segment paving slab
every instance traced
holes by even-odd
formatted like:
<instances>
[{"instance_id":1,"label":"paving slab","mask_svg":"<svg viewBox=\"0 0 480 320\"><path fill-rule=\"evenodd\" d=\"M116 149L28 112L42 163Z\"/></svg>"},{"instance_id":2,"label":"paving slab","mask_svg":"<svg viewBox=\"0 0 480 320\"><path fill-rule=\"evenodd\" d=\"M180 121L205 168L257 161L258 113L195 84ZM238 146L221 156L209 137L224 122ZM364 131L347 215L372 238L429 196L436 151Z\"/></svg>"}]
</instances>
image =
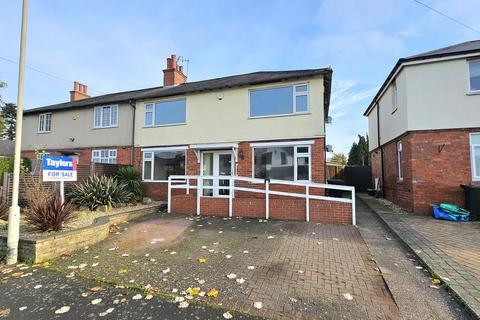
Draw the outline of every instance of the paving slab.
<instances>
[{"instance_id":1,"label":"paving slab","mask_svg":"<svg viewBox=\"0 0 480 320\"><path fill-rule=\"evenodd\" d=\"M480 318L480 222L468 222L460 223L434 219L429 215L403 214L395 212L377 200L366 195L358 196L373 210L387 227L404 243L427 270L433 275L442 279L444 285L467 310L473 318Z\"/></svg>"},{"instance_id":2,"label":"paving slab","mask_svg":"<svg viewBox=\"0 0 480 320\"><path fill-rule=\"evenodd\" d=\"M380 274L370 256L368 249L359 232L354 226L233 218L229 219L216 217L191 217L163 214L133 223L124 224L106 241L96 246L52 262L52 267L66 274L73 273L77 276L140 288L148 287L173 299L184 289L198 287L205 293L214 288L220 292L216 298L194 297L197 302L243 312L257 316L280 319L398 319L398 310ZM186 222L191 225L178 236L179 241L170 241L168 245L150 244L151 239L165 237L159 228L138 228L152 224L164 224L182 225ZM144 234L136 247L123 247L126 238L137 237L139 231ZM262 302L262 308L254 308L256 302Z\"/></svg>"}]
</instances>

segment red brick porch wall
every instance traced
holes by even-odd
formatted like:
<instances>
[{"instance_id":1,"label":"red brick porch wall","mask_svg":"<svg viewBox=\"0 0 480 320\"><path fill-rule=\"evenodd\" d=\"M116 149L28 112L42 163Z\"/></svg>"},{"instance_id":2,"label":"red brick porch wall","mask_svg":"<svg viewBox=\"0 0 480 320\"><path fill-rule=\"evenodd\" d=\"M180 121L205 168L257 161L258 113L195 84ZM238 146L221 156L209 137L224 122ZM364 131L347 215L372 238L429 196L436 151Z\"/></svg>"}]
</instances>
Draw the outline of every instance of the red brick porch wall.
<instances>
[{"instance_id":1,"label":"red brick porch wall","mask_svg":"<svg viewBox=\"0 0 480 320\"><path fill-rule=\"evenodd\" d=\"M384 145L384 166L385 176L384 189L386 198L410 211L417 213L431 213L430 204L445 203L453 203L464 207L464 192L460 185L472 183L469 133L474 132L480 132L480 128L475 129L441 130L410 132ZM396 146L397 141L402 141L404 177L403 181L398 180ZM380 156L380 149L371 152L372 166L372 177L381 177Z\"/></svg>"}]
</instances>

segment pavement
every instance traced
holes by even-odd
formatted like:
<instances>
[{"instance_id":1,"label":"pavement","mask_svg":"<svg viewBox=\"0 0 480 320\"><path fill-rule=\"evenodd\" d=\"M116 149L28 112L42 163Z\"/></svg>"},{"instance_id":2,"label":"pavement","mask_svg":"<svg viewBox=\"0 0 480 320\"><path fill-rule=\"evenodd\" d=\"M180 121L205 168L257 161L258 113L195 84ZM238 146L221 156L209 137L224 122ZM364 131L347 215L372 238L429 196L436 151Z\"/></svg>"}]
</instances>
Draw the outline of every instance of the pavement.
<instances>
[{"instance_id":1,"label":"pavement","mask_svg":"<svg viewBox=\"0 0 480 320\"><path fill-rule=\"evenodd\" d=\"M135 288L149 288L171 300L184 295L183 291L197 287L202 294L214 289L218 291L218 296L214 298L196 294L191 301L266 318L283 319L398 319L398 309L393 300L358 230L353 226L236 218L202 217L188 217L177 215L160 214L136 222L120 225L108 240L98 245L51 262L51 267L66 275L73 274L77 276ZM161 228L165 223L184 230L177 240L162 235ZM131 239L137 239L133 247ZM185 220L190 226L185 229Z\"/></svg>"},{"instance_id":2,"label":"pavement","mask_svg":"<svg viewBox=\"0 0 480 320\"><path fill-rule=\"evenodd\" d=\"M434 219L431 215L402 214L374 198L361 194L359 196L377 216L385 227L400 241L410 250L413 259L417 260L419 265L424 267L429 273L442 281L442 286L449 291L459 304L464 306L472 318L480 319L480 222L466 222L460 223Z\"/></svg>"},{"instance_id":3,"label":"pavement","mask_svg":"<svg viewBox=\"0 0 480 320\"><path fill-rule=\"evenodd\" d=\"M40 267L35 268L24 265L20 265L10 272L2 275L3 280L0 286L0 318L17 319L135 319L225 319L223 315L226 311L218 307L212 308L205 305L191 305L184 309L178 307L177 303L155 296L147 301L145 293L129 289L116 288L112 285L104 284L75 277L68 278L56 271ZM261 319L256 317L248 316L232 312L233 319ZM0 266L0 272L11 269L4 266ZM68 312L57 314L59 310L68 308Z\"/></svg>"}]
</instances>

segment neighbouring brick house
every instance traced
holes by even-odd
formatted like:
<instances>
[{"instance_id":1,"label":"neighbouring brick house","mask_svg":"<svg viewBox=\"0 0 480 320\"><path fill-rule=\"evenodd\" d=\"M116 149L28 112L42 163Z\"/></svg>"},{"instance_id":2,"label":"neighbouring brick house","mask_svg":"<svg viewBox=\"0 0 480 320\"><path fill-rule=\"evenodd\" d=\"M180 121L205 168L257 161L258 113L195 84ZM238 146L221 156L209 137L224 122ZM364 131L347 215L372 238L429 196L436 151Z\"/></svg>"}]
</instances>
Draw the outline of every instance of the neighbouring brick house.
<instances>
[{"instance_id":1,"label":"neighbouring brick house","mask_svg":"<svg viewBox=\"0 0 480 320\"><path fill-rule=\"evenodd\" d=\"M464 206L464 193L460 185L480 183L480 41L471 41L408 57L399 59L364 114L368 117L370 150L373 178L379 178L383 183L384 197L417 214L431 212L430 204L445 202Z\"/></svg>"},{"instance_id":2,"label":"neighbouring brick house","mask_svg":"<svg viewBox=\"0 0 480 320\"><path fill-rule=\"evenodd\" d=\"M32 109L25 111L23 154L32 157L35 146L42 146L50 153L78 156L79 163L106 162L133 165L141 169L147 194L154 199L167 199L167 180L170 175L204 175L208 176L229 175L262 179L269 178L304 183L325 183L325 120L329 114L332 68L250 73L188 83L181 67L173 54L167 61L167 67L164 71L164 86L160 87L88 97L86 85L75 83L70 102ZM318 200L312 202L310 207L312 220L329 222L352 223L351 204ZM201 199L202 213L225 214L229 180L211 179L203 182L217 187L225 185L226 189L204 190ZM305 200L291 198L287 201L278 196L271 199L271 217L305 220ZM264 200L255 195L235 192L234 215L265 216ZM195 190L188 194L176 192L172 202L174 211L191 213L195 211ZM302 187L281 185L279 190L304 192Z\"/></svg>"}]
</instances>

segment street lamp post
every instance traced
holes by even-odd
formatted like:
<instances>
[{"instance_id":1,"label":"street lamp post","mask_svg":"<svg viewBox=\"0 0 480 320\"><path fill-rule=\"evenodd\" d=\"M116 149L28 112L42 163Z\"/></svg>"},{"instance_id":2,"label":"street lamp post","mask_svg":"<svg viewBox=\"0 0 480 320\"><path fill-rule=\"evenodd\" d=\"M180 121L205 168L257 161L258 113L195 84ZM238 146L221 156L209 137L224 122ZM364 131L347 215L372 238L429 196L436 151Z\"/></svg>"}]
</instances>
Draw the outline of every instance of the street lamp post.
<instances>
[{"instance_id":1,"label":"street lamp post","mask_svg":"<svg viewBox=\"0 0 480 320\"><path fill-rule=\"evenodd\" d=\"M28 0L23 0L21 34L18 87L17 104L16 131L15 136L15 152L14 161L13 184L12 203L9 212L8 227L7 254L6 263L9 265L17 263L18 250L19 234L20 208L18 205L20 172L21 152L22 121L23 115L23 101L24 83L25 61L26 40L27 28Z\"/></svg>"}]
</instances>

